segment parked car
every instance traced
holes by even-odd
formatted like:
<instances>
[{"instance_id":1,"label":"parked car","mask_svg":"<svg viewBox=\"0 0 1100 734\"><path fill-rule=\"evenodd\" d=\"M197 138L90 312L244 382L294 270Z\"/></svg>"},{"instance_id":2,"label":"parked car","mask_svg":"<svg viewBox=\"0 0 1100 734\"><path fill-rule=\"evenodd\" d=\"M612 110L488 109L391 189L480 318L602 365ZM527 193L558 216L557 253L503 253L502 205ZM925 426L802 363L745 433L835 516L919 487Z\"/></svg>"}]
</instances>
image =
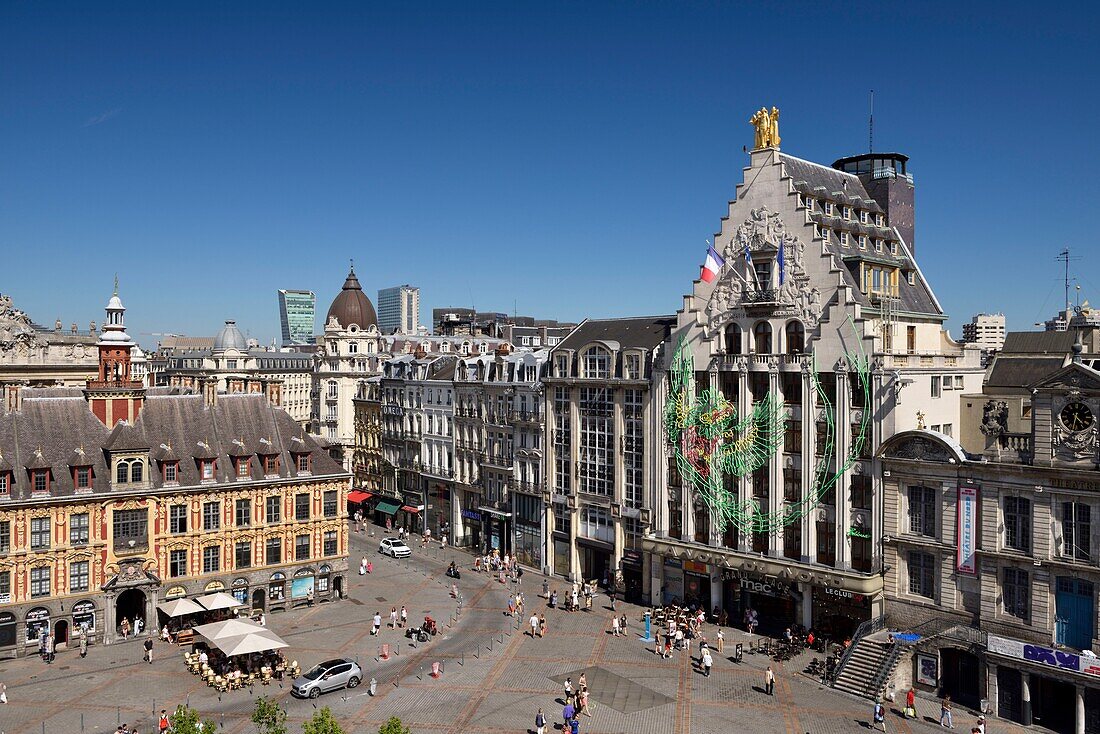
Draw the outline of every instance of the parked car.
<instances>
[{"instance_id":1,"label":"parked car","mask_svg":"<svg viewBox=\"0 0 1100 734\"><path fill-rule=\"evenodd\" d=\"M291 692L295 697L310 698L316 698L322 693L344 688L353 689L359 685L363 676L360 666L352 660L344 658L329 660L318 664L293 681Z\"/></svg>"},{"instance_id":2,"label":"parked car","mask_svg":"<svg viewBox=\"0 0 1100 734\"><path fill-rule=\"evenodd\" d=\"M403 558L411 556L411 549L401 540L397 538L387 537L381 540L379 545L378 552L396 558Z\"/></svg>"}]
</instances>

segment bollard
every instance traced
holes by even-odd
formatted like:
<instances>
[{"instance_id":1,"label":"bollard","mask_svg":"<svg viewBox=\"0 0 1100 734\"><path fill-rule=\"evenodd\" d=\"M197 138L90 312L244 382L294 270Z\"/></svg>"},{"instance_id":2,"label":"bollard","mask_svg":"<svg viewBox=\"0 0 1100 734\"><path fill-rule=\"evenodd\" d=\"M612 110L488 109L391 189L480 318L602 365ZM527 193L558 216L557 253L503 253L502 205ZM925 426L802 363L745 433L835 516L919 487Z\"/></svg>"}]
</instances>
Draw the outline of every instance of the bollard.
<instances>
[{"instance_id":1,"label":"bollard","mask_svg":"<svg viewBox=\"0 0 1100 734\"><path fill-rule=\"evenodd\" d=\"M424 667L422 664L419 668L419 673L418 671L417 678L418 680L422 680L422 676L424 671Z\"/></svg>"},{"instance_id":2,"label":"bollard","mask_svg":"<svg viewBox=\"0 0 1100 734\"><path fill-rule=\"evenodd\" d=\"M459 664L462 666L464 666L464 650L461 654Z\"/></svg>"},{"instance_id":3,"label":"bollard","mask_svg":"<svg viewBox=\"0 0 1100 734\"><path fill-rule=\"evenodd\" d=\"M85 730L84 715L84 713L81 713L80 717L81 723L81 730L82 734Z\"/></svg>"},{"instance_id":4,"label":"bollard","mask_svg":"<svg viewBox=\"0 0 1100 734\"><path fill-rule=\"evenodd\" d=\"M488 651L492 651L492 648L495 637L490 637L489 642L487 647Z\"/></svg>"},{"instance_id":5,"label":"bollard","mask_svg":"<svg viewBox=\"0 0 1100 734\"><path fill-rule=\"evenodd\" d=\"M377 682L376 678L372 677L369 684L369 694L372 698L376 695L377 689Z\"/></svg>"},{"instance_id":6,"label":"bollard","mask_svg":"<svg viewBox=\"0 0 1100 734\"><path fill-rule=\"evenodd\" d=\"M390 656L390 644L382 644L381 651L381 660L388 660Z\"/></svg>"},{"instance_id":7,"label":"bollard","mask_svg":"<svg viewBox=\"0 0 1100 734\"><path fill-rule=\"evenodd\" d=\"M441 676L440 663L437 661L432 663L430 676L437 679Z\"/></svg>"},{"instance_id":8,"label":"bollard","mask_svg":"<svg viewBox=\"0 0 1100 734\"><path fill-rule=\"evenodd\" d=\"M120 707L116 707L116 723L121 723L121 718Z\"/></svg>"}]
</instances>

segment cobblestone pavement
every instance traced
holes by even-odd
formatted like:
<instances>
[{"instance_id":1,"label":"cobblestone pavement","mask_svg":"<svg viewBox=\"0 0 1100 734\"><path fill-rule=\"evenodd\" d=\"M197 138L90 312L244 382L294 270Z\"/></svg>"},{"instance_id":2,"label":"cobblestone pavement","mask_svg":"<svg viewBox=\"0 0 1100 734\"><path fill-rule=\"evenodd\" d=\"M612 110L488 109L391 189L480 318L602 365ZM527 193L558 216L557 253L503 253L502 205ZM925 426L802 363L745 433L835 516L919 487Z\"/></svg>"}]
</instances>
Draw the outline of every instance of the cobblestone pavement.
<instances>
[{"instance_id":1,"label":"cobblestone pavement","mask_svg":"<svg viewBox=\"0 0 1100 734\"><path fill-rule=\"evenodd\" d=\"M523 579L527 617L534 608L547 614L548 636L536 639L525 633L527 625L505 614L508 589L487 576L470 571L470 557L461 551L414 548L413 559L400 561L376 556L377 537L353 534L352 568L364 552L375 561L372 575L351 577L349 600L268 616L268 625L290 643L288 654L305 668L322 659L338 656L354 657L378 683L377 696L370 697L367 683L355 690L327 694L315 702L291 699L288 683L218 694L184 671L180 649L158 642L153 665L143 663L140 641L91 648L87 660L66 651L49 667L35 657L0 663L0 681L6 683L10 705L0 707L0 734L67 734L114 731L119 721L137 725L141 732L155 732L155 712L186 702L229 732L254 732L249 716L257 695L273 696L287 708L292 732L319 707L328 705L349 732L373 733L389 716L398 716L415 732L509 734L533 731L534 714L541 705L550 723L560 723L562 680L586 672L592 696L591 717L581 717L581 733L702 734L748 731L758 734L823 734L868 730L871 704L824 688L800 673L808 659L773 664L778 679L774 697L763 693L763 671L770 661L747 653L739 665L728 657L734 643L749 641L742 631L728 631L726 656L717 656L709 679L696 669L693 653L682 652L665 661L640 639L640 608L621 604L632 625L625 636L613 637L607 630L611 613L601 597L590 612L551 611L540 598L542 577L528 572ZM369 634L371 616L407 604L413 623L429 613L439 621L443 633L430 642L414 648L399 630L384 628L377 639ZM939 731L937 702L918 699L919 719L904 721L893 704L887 726L892 733ZM452 599L443 569L451 559L466 569L457 584L463 602ZM955 727L967 732L974 715L957 709ZM384 642L394 649L389 661L377 659ZM990 732L1018 728L993 719ZM432 662L440 662L443 674L436 680L430 676ZM566 583L550 580L562 592Z\"/></svg>"}]
</instances>

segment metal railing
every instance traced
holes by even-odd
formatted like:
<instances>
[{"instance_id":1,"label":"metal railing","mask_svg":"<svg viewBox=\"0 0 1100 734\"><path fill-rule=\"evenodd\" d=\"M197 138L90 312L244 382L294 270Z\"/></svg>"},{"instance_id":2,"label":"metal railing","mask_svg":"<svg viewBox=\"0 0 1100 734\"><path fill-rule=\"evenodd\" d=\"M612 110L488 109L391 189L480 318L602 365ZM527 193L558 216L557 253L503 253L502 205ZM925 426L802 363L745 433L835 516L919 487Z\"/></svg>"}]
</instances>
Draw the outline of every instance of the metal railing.
<instances>
[{"instance_id":1,"label":"metal railing","mask_svg":"<svg viewBox=\"0 0 1100 734\"><path fill-rule=\"evenodd\" d=\"M885 629L886 619L885 614L880 616L863 622L857 627L851 638L851 642L847 648L843 651L838 661L834 672L833 683L839 678L850 658L858 643L862 638L879 631Z\"/></svg>"}]
</instances>

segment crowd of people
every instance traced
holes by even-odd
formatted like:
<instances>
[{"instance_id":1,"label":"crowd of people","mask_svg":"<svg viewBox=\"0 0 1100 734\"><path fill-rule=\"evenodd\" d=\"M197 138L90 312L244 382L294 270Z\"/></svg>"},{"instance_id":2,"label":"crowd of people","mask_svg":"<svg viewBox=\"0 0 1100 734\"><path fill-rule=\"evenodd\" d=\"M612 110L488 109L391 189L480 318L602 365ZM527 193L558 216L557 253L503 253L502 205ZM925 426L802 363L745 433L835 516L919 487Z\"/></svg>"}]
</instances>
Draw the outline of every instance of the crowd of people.
<instances>
[{"instance_id":1,"label":"crowd of people","mask_svg":"<svg viewBox=\"0 0 1100 734\"><path fill-rule=\"evenodd\" d=\"M296 677L301 673L297 661L287 661L286 656L277 651L268 651L228 657L216 648L210 648L200 642L195 647L193 652L184 655L189 672L200 676L210 685L221 690L232 690L257 682L266 684L273 680L282 680L285 675Z\"/></svg>"}]
</instances>

